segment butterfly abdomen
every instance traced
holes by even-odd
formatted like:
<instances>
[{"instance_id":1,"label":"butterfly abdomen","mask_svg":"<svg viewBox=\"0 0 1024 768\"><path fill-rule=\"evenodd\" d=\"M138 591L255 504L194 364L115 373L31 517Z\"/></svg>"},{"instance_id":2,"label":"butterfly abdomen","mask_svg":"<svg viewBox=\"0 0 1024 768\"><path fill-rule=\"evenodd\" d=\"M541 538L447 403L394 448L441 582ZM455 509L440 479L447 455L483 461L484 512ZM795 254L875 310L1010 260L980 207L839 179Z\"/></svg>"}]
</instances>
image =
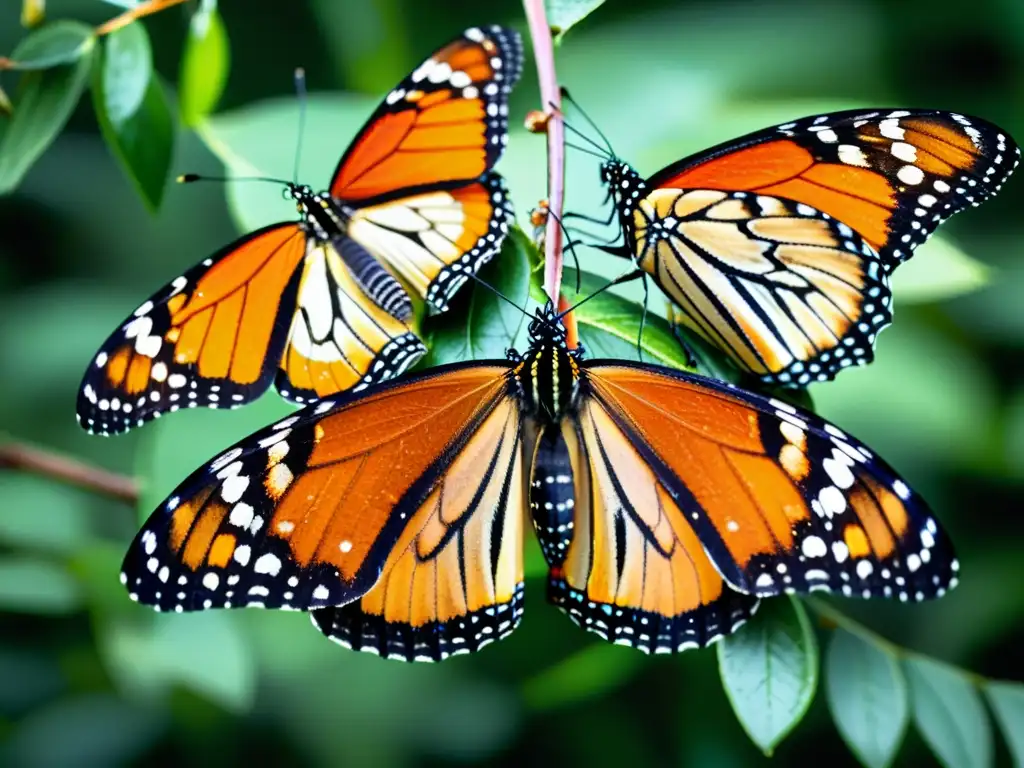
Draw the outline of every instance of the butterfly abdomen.
<instances>
[{"instance_id":1,"label":"butterfly abdomen","mask_svg":"<svg viewBox=\"0 0 1024 768\"><path fill-rule=\"evenodd\" d=\"M332 244L343 259L354 279L376 305L397 319L405 321L412 317L413 311L411 299L398 280L387 271L366 249L353 239L342 235L333 239Z\"/></svg>"},{"instance_id":2,"label":"butterfly abdomen","mask_svg":"<svg viewBox=\"0 0 1024 768\"><path fill-rule=\"evenodd\" d=\"M531 514L537 536L546 560L550 566L555 567L563 565L573 535L575 507L573 473L568 447L558 426L550 426L541 432L535 449L529 499Z\"/></svg>"}]
</instances>

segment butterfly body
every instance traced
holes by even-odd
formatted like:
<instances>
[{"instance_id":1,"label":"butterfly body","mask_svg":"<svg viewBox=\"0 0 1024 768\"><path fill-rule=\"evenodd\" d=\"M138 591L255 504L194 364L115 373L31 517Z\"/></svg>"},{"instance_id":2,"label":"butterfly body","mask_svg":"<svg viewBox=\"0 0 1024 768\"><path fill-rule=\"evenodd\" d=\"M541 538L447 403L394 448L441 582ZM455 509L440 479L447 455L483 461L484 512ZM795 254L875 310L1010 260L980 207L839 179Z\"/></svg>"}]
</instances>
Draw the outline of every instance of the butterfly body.
<instances>
[{"instance_id":1,"label":"butterfly body","mask_svg":"<svg viewBox=\"0 0 1024 768\"><path fill-rule=\"evenodd\" d=\"M674 163L646 179L616 157L603 162L600 176L614 203L625 245L605 249L633 259L681 310L680 320L688 329L727 354L738 368L772 385L801 386L834 378L844 368L872 360L875 338L892 320L889 275L947 218L994 195L1017 165L1020 150L1000 128L979 118L930 110L855 110L805 118L744 136Z\"/></svg>"},{"instance_id":2,"label":"butterfly body","mask_svg":"<svg viewBox=\"0 0 1024 768\"><path fill-rule=\"evenodd\" d=\"M491 170L503 152L507 135L507 98L522 69L521 41L515 32L499 27L471 28L437 51L387 95L343 155L325 192L305 185L282 183L298 209L299 220L274 224L244 236L181 275L140 305L103 344L84 374L77 403L78 422L89 432L119 434L169 412L193 407L236 408L254 400L273 384L283 398L301 404L345 390L357 390L398 376L427 351L418 334L413 300L420 299L431 312L443 312L465 281L498 253L514 216L502 178Z\"/></svg>"},{"instance_id":3,"label":"butterfly body","mask_svg":"<svg viewBox=\"0 0 1024 768\"><path fill-rule=\"evenodd\" d=\"M578 364L579 350L569 350L561 327L547 319L537 318L531 324L531 343L527 352L523 356L511 350L510 357L518 362L512 372L526 415L537 422L542 427L557 425L571 410L578 392L581 372Z\"/></svg>"},{"instance_id":4,"label":"butterfly body","mask_svg":"<svg viewBox=\"0 0 1024 768\"><path fill-rule=\"evenodd\" d=\"M344 263L351 276L371 301L398 321L409 321L413 315L412 301L404 286L374 256L348 234L349 223L356 214L356 210L325 192L314 192L309 186L292 184L288 188L289 195L294 199L308 238L321 246L330 245Z\"/></svg>"}]
</instances>

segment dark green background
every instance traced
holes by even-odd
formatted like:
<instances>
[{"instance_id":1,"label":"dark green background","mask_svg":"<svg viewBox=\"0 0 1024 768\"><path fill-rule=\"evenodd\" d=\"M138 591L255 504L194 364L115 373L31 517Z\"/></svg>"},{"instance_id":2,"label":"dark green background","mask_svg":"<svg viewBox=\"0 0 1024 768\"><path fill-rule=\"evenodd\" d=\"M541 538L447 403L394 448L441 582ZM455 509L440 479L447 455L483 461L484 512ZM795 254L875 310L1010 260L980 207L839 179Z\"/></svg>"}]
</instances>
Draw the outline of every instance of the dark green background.
<instances>
[{"instance_id":1,"label":"dark green background","mask_svg":"<svg viewBox=\"0 0 1024 768\"><path fill-rule=\"evenodd\" d=\"M118 561L139 524L136 510L38 479L3 470L0 488L0 761L15 765L226 765L268 758L297 765L521 764L750 765L764 760L740 730L722 692L713 651L649 659L612 646L557 678L536 677L601 644L544 603L541 582L528 583L525 622L511 638L476 655L435 666L407 665L343 651L324 640L302 615L248 611L161 619L131 604L117 582ZM562 78L624 156L645 172L710 143L776 122L852 105L944 108L983 116L1024 138L1024 5L1015 0L860 2L676 2L668 0L612 0L568 34L558 55ZM1022 254L1024 182L1013 178L1000 197L943 225L943 235L988 268L988 284L958 296L959 278L922 293L947 257L931 242L897 280L896 323L880 337L878 363L812 390L819 410L880 452L928 498L958 545L962 585L939 603L920 605L835 602L897 642L995 678L1024 679L1022 495L1024 476L1024 262ZM103 339L147 295L239 233L221 186L168 187L160 214L150 216L103 144L86 96L67 129L12 196L0 201L0 430L12 437L73 454L149 481L153 499L216 449L282 410L272 396L239 414L186 413L116 439L89 437L74 424L74 398L81 373ZM369 97L344 100L353 122L337 128L312 119L304 180L323 185L355 128L382 93L437 46L470 24L501 22L526 31L521 9L514 0L315 0L308 2L236 0L222 4L233 60L221 113L280 97L273 114L292 120L292 68L305 66L311 92L358 91ZM504 164L521 215L544 194L543 142L519 129L524 112L537 106L535 71L531 59L512 102L514 132ZM854 763L830 721L821 690L809 715L778 750L775 764ZM180 7L147 20L159 71L173 89L188 16ZM295 129L262 131L263 108L212 124L222 138L241 124L269 156L290 158ZM180 131L171 172L220 171L220 163L196 134ZM49 2L49 15L99 23L118 10L101 2ZM572 200L594 198L596 170L575 157L568 176ZM22 36L16 2L0 7L0 53L8 53ZM899 764L913 765L932 760L911 728ZM287 216L276 189L245 189ZM620 266L597 259L584 264L605 273ZM596 691L558 706L577 687Z\"/></svg>"}]
</instances>

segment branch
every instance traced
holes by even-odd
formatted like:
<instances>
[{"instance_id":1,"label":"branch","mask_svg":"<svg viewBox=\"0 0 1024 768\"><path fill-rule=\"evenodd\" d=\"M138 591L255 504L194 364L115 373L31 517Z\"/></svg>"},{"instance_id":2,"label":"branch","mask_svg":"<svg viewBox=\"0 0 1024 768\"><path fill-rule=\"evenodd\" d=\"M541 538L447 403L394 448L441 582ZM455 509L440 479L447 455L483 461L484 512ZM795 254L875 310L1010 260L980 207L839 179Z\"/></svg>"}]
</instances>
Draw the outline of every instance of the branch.
<instances>
[{"instance_id":1,"label":"branch","mask_svg":"<svg viewBox=\"0 0 1024 768\"><path fill-rule=\"evenodd\" d=\"M547 20L544 0L523 0L528 22L537 68L543 112L549 116L546 126L548 167L548 198L549 213L546 224L545 242L545 289L553 304L557 307L559 303L563 256L561 222L563 214L565 157L564 138L564 127L561 114L561 96L555 69L553 40Z\"/></svg>"},{"instance_id":2,"label":"branch","mask_svg":"<svg viewBox=\"0 0 1024 768\"><path fill-rule=\"evenodd\" d=\"M17 443L0 444L0 467L31 472L110 497L129 504L135 504L139 497L139 486L133 478L113 473L101 468L89 465L69 457Z\"/></svg>"},{"instance_id":3,"label":"branch","mask_svg":"<svg viewBox=\"0 0 1024 768\"><path fill-rule=\"evenodd\" d=\"M153 14L175 5L185 2L185 0L149 0L131 8L120 15L108 21L96 28L96 35L101 36L109 34L120 29L134 21L145 16Z\"/></svg>"}]
</instances>

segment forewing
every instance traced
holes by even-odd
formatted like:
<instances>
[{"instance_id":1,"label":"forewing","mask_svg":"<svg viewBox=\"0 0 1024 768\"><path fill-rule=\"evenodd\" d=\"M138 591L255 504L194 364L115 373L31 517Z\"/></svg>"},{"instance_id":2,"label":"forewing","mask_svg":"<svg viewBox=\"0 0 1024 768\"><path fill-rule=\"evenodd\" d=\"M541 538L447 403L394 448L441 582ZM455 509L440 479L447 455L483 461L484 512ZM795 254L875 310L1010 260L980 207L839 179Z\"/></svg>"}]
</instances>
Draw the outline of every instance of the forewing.
<instances>
[{"instance_id":1,"label":"forewing","mask_svg":"<svg viewBox=\"0 0 1024 768\"><path fill-rule=\"evenodd\" d=\"M330 185L331 195L347 202L369 204L373 200L406 195L419 188L454 185L474 180L497 163L507 141L508 94L522 72L522 44L517 32L494 26L483 29L471 28L432 55L386 96L341 160Z\"/></svg>"},{"instance_id":2,"label":"forewing","mask_svg":"<svg viewBox=\"0 0 1024 768\"><path fill-rule=\"evenodd\" d=\"M166 412L188 407L233 408L254 400L269 387L286 340L298 286L298 266L306 252L306 234L294 223L272 225L242 238L174 280L141 305L103 345L86 372L79 390L77 413L79 423L90 432L109 434L124 432Z\"/></svg>"},{"instance_id":3,"label":"forewing","mask_svg":"<svg viewBox=\"0 0 1024 768\"><path fill-rule=\"evenodd\" d=\"M587 366L587 386L676 500L721 574L734 587L761 596L821 590L862 597L883 596L915 601L940 596L956 584L957 563L950 543L922 498L864 445L818 417L781 402L708 379L652 366L599 360Z\"/></svg>"},{"instance_id":4,"label":"forewing","mask_svg":"<svg viewBox=\"0 0 1024 768\"><path fill-rule=\"evenodd\" d=\"M124 561L122 579L133 599L164 611L190 611L216 607L250 606L304 610L343 605L364 595L377 583L397 545L410 535L411 521L420 521L457 457L499 407L507 409L508 387L506 366L487 364L452 366L375 388L372 392L324 400L248 437L190 475L148 519L133 542Z\"/></svg>"},{"instance_id":5,"label":"forewing","mask_svg":"<svg viewBox=\"0 0 1024 768\"><path fill-rule=\"evenodd\" d=\"M1019 146L999 127L979 118L932 110L851 110L801 119L736 139L675 163L652 176L649 187L755 192L789 199L820 210L852 228L879 253L887 270L906 260L943 220L967 207L976 206L998 191L1019 162Z\"/></svg>"}]
</instances>

